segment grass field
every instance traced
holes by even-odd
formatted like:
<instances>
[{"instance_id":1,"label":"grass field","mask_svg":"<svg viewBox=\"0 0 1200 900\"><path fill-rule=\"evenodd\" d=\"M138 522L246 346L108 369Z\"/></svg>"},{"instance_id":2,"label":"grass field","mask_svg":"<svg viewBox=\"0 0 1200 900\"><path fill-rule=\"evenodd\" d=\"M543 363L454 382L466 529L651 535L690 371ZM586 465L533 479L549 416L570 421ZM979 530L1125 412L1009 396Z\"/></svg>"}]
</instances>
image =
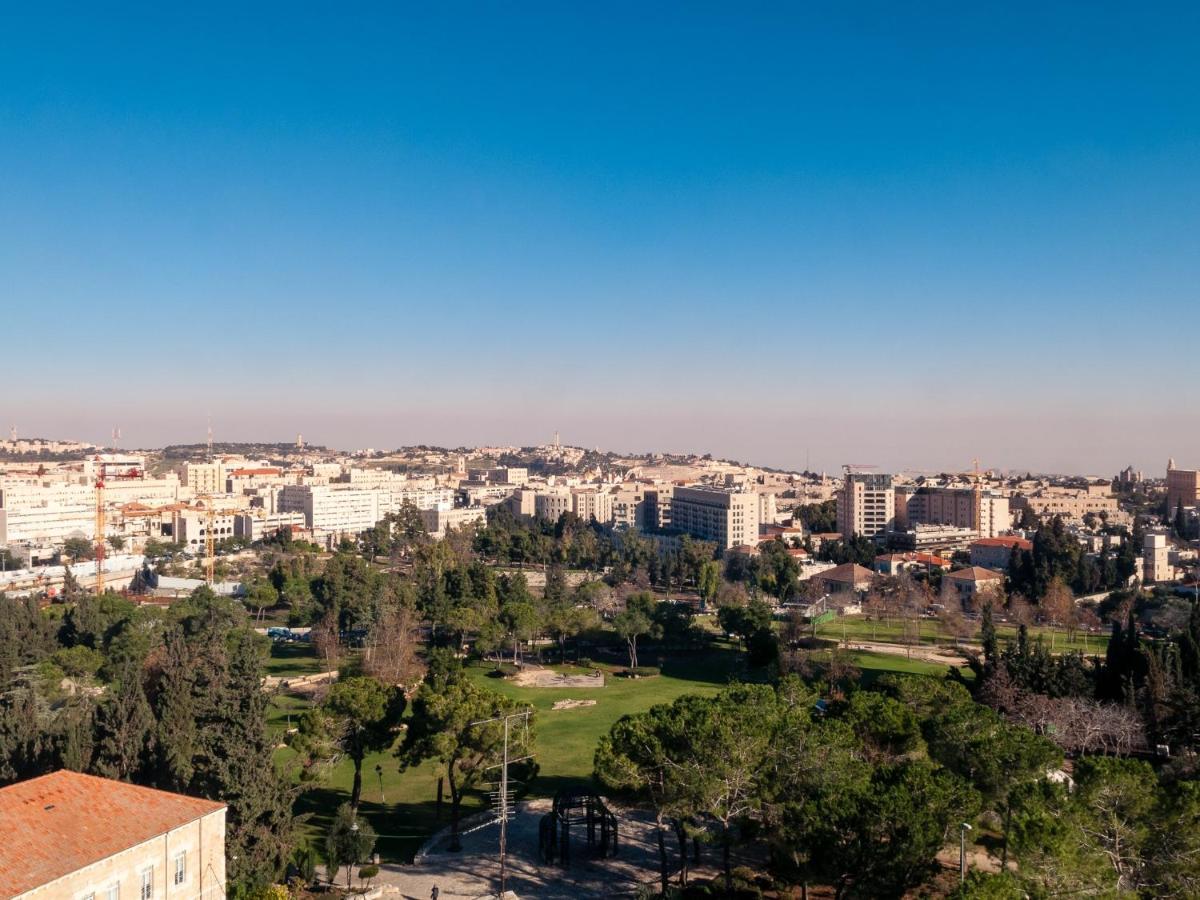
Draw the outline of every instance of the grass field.
<instances>
[{"instance_id":1,"label":"grass field","mask_svg":"<svg viewBox=\"0 0 1200 900\"><path fill-rule=\"evenodd\" d=\"M902 643L904 627L900 621L870 621L864 616L846 616L823 623L817 627L817 636L827 639L842 641L844 636L851 641L876 641ZM1029 632L1031 639L1041 638L1055 653L1078 649L1088 655L1104 653L1109 635L1078 632L1069 641L1065 630L1030 625ZM920 619L920 641L924 644L954 644L954 637L935 619ZM1000 622L996 627L998 637L1002 645L1007 640L1016 640L1018 630L1016 626ZM978 631L972 637L964 639L964 643L978 643Z\"/></svg>"},{"instance_id":2,"label":"grass field","mask_svg":"<svg viewBox=\"0 0 1200 900\"><path fill-rule=\"evenodd\" d=\"M540 770L529 791L536 796L552 796L558 789L590 780L594 750L599 739L623 714L640 712L688 693L713 694L733 679L744 676L742 652L729 643L701 653L676 655L661 661L662 675L635 680L607 676L604 688L561 689L519 687L503 679L489 677L490 665L469 668L468 676L483 685L532 706L536 711L536 756ZM377 850L385 860L409 860L423 840L449 822L448 796L440 820L437 815L435 766L431 763L401 773L391 753L380 753L365 759L363 801L360 812L380 835ZM296 811L306 817L302 828L317 847L337 806L348 799L354 769L348 759L336 766L325 782L303 794ZM850 653L868 681L887 671L943 676L946 667L890 654L857 651ZM295 674L309 671L318 664L308 645L286 645L273 649L272 674ZM307 701L279 694L272 699L269 725L282 742L285 730L307 706ZM568 698L598 700L596 706L556 711L551 708L555 701ZM295 761L292 752L282 747L277 754L277 763L284 766ZM477 797L464 801L464 814L481 808L481 800ZM646 655L642 663L655 666L659 662Z\"/></svg>"}]
</instances>

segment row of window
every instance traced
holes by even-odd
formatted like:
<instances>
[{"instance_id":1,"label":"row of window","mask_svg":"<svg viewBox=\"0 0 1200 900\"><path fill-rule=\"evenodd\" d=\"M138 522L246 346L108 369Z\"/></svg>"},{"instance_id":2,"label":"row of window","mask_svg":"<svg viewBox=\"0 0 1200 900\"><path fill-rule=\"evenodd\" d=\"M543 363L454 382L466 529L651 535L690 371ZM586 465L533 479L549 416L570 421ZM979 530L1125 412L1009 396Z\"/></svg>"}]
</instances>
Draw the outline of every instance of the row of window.
<instances>
[{"instance_id":1,"label":"row of window","mask_svg":"<svg viewBox=\"0 0 1200 900\"><path fill-rule=\"evenodd\" d=\"M149 866L141 871L139 876L140 882L138 900L153 900L154 894L154 866ZM107 886L99 892L92 891L81 896L80 900L121 900L121 886L119 880ZM173 859L173 884L178 886L186 883L187 877L187 861L186 852L178 852Z\"/></svg>"}]
</instances>

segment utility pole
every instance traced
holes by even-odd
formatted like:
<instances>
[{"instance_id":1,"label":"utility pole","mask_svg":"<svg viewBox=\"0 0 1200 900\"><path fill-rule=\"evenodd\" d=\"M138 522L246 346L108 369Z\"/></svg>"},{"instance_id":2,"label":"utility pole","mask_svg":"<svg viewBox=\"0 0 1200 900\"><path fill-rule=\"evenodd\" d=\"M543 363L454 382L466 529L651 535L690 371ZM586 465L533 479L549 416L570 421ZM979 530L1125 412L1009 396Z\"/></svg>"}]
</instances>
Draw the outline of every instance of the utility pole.
<instances>
[{"instance_id":1,"label":"utility pole","mask_svg":"<svg viewBox=\"0 0 1200 900\"><path fill-rule=\"evenodd\" d=\"M498 792L496 792L496 815L500 826L499 847L500 866L498 900L502 900L506 891L507 875L507 823L509 816L509 789L508 768L510 763L518 762L532 758L530 754L513 759L509 758L509 746L512 720L521 719L527 730L529 717L533 710L527 710L522 712L505 715L470 723L474 726L503 722L504 735L503 742L503 757L500 765L501 773Z\"/></svg>"},{"instance_id":2,"label":"utility pole","mask_svg":"<svg viewBox=\"0 0 1200 900\"><path fill-rule=\"evenodd\" d=\"M965 841L965 835L967 831L973 830L971 825L965 822L960 824L960 884L965 882L966 872Z\"/></svg>"}]
</instances>

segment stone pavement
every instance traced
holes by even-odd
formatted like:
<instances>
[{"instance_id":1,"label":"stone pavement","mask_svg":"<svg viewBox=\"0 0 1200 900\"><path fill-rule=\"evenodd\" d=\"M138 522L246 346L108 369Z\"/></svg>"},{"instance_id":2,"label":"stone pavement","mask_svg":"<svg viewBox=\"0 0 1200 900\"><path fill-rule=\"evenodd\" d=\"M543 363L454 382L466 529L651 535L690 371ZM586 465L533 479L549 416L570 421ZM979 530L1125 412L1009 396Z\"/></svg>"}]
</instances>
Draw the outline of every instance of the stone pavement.
<instances>
[{"instance_id":1,"label":"stone pavement","mask_svg":"<svg viewBox=\"0 0 1200 900\"><path fill-rule=\"evenodd\" d=\"M639 885L658 879L657 844L653 819L643 812L614 810L618 816L619 840L617 857L602 860L588 857L582 826L572 830L573 861L568 868L544 864L538 858L538 824L542 815L550 810L550 800L538 800L521 804L508 828L509 872L507 888L523 900L590 900L604 898L632 897ZM374 884L383 887L383 897L429 900L433 886L439 887L439 900L473 900L494 894L498 888L498 825L490 825L462 836L462 852L428 852L412 865L384 864Z\"/></svg>"}]
</instances>

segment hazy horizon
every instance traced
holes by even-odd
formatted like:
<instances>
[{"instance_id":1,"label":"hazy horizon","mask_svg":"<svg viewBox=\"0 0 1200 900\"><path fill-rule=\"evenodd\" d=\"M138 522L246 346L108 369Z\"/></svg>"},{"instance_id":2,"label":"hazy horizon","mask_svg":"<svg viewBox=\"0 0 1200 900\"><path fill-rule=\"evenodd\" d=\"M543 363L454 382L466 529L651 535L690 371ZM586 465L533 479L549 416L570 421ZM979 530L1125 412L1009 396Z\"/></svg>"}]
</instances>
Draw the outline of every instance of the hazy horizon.
<instances>
[{"instance_id":1,"label":"hazy horizon","mask_svg":"<svg viewBox=\"0 0 1200 900\"><path fill-rule=\"evenodd\" d=\"M552 439L609 449L707 453L781 468L835 471L845 461L896 469L967 470L976 456L985 467L1110 475L1129 464L1160 476L1168 459L1200 467L1200 412L1190 360L1200 296L1200 57L1193 47L1200 7L1180 3L1135 10L1119 5L790 8L613 4L594 11L555 4L376 7L351 13L217 3L186 11L149 5L138 14L35 6L0 18L0 385L0 432L101 441L119 424L125 446L203 441L209 414L218 440L305 439L337 448L540 443Z\"/></svg>"}]
</instances>

